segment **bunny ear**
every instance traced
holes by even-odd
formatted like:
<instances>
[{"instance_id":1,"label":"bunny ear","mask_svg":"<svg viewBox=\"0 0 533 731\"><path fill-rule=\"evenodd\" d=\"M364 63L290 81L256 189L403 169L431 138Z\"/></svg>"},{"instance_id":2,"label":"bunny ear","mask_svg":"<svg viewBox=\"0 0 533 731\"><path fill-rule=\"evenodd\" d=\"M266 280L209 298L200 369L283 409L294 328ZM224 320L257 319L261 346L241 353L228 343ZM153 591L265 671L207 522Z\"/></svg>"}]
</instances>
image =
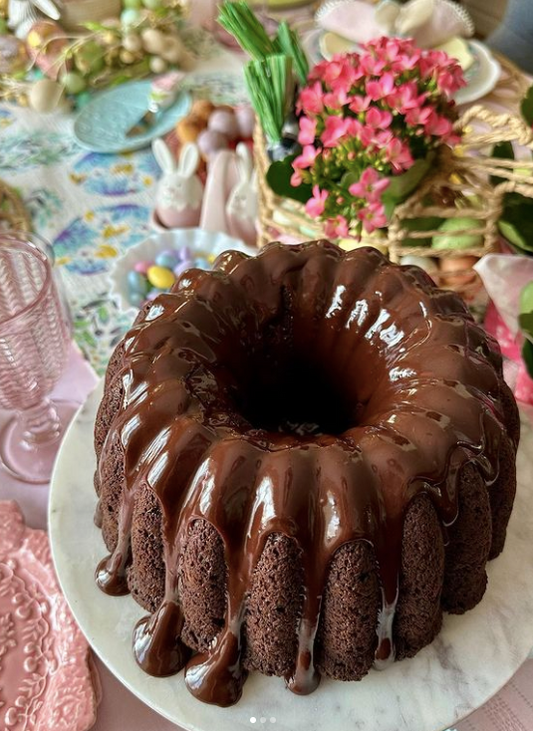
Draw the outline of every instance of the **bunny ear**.
<instances>
[{"instance_id":1,"label":"bunny ear","mask_svg":"<svg viewBox=\"0 0 533 731\"><path fill-rule=\"evenodd\" d=\"M253 170L253 164L250 151L247 145L243 142L239 142L236 147L236 151L241 181L249 181L251 178Z\"/></svg>"},{"instance_id":2,"label":"bunny ear","mask_svg":"<svg viewBox=\"0 0 533 731\"><path fill-rule=\"evenodd\" d=\"M388 31L392 31L395 23L400 12L401 7L398 2L391 0L383 0L378 5L375 10L374 16L377 23Z\"/></svg>"},{"instance_id":3,"label":"bunny ear","mask_svg":"<svg viewBox=\"0 0 533 731\"><path fill-rule=\"evenodd\" d=\"M45 15L54 20L59 20L61 16L60 17L60 12L52 0L32 0L33 5Z\"/></svg>"},{"instance_id":4,"label":"bunny ear","mask_svg":"<svg viewBox=\"0 0 533 731\"><path fill-rule=\"evenodd\" d=\"M435 0L411 0L406 5L402 6L396 22L396 30L403 35L408 35L423 25L431 19L435 6Z\"/></svg>"},{"instance_id":5,"label":"bunny ear","mask_svg":"<svg viewBox=\"0 0 533 731\"><path fill-rule=\"evenodd\" d=\"M183 146L179 157L178 170L179 174L187 178L193 176L197 169L200 161L200 155L198 147L195 143L191 142Z\"/></svg>"},{"instance_id":6,"label":"bunny ear","mask_svg":"<svg viewBox=\"0 0 533 731\"><path fill-rule=\"evenodd\" d=\"M155 139L152 144L152 150L156 160L163 172L168 173L176 172L176 164L175 159L167 144L161 139Z\"/></svg>"}]
</instances>

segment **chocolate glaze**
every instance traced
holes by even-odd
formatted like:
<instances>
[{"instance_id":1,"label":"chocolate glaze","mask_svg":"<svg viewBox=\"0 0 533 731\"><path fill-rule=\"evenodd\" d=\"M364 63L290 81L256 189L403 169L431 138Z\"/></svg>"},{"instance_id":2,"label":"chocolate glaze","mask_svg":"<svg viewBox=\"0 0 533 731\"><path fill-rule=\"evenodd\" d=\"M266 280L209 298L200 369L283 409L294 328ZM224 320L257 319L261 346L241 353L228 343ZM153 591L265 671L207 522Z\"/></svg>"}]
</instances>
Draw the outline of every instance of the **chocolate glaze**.
<instances>
[{"instance_id":1,"label":"chocolate glaze","mask_svg":"<svg viewBox=\"0 0 533 731\"><path fill-rule=\"evenodd\" d=\"M199 700L226 706L238 701L246 675L242 665L242 624L253 573L269 534L280 533L295 538L301 548L304 573L304 604L298 632L299 646L295 670L285 679L292 692L309 694L320 682L312 657L330 559L341 545L358 540L369 541L375 549L383 598L378 629L377 667L394 658L392 629L398 593L403 521L408 504L420 491L429 494L445 530L457 517L457 475L466 462L475 461L489 484L497 478L502 419L498 400L501 357L456 295L437 290L421 269L391 265L374 249L359 249L346 254L326 241L290 247L272 244L254 259L233 251L220 256L212 273L192 269L180 278L171 294L160 296L124 339L123 404L110 429L119 433L126 460L117 549L97 570L97 583L108 593L123 593L134 497L141 484L150 486L159 499L163 516L166 595L157 612L135 627L134 651L139 664L150 674L166 675L181 669L190 653L179 640L183 623L177 569L191 523L200 518L212 523L223 540L228 571L226 623L208 651L191 658L186 667L186 685ZM327 411L316 383L334 384L329 397L342 417L323 420ZM321 402L316 422L308 405ZM300 388L298 368L310 368ZM281 413L284 399L291 401L291 414ZM271 402L281 387L285 389L274 409ZM104 444L100 465L105 461L110 438ZM269 394L258 406L257 393ZM272 417L280 410L277 430Z\"/></svg>"}]
</instances>

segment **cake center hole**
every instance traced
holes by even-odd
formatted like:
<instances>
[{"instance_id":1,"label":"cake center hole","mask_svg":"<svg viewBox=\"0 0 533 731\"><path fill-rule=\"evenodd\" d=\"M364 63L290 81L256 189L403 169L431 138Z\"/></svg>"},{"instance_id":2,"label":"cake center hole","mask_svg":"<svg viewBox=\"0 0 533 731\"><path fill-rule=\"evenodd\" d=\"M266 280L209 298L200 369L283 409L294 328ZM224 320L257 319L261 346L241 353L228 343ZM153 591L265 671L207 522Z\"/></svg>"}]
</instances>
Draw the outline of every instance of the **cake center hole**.
<instances>
[{"instance_id":1,"label":"cake center hole","mask_svg":"<svg viewBox=\"0 0 533 731\"><path fill-rule=\"evenodd\" d=\"M351 412L349 405L334 382L318 369L307 363L296 361L283 366L263 369L261 373L256 373L241 405L242 413L254 429L260 429L272 432L295 434L304 437L325 434L338 435L357 424L357 415Z\"/></svg>"}]
</instances>

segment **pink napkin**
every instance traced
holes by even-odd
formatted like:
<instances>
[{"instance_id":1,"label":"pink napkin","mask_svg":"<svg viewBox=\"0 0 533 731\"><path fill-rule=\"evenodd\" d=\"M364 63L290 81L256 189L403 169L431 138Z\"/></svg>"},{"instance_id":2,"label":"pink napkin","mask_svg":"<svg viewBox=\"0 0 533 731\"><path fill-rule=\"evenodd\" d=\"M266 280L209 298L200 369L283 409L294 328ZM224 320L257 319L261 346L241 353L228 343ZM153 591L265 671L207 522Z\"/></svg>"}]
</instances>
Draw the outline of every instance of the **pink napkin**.
<instances>
[{"instance_id":1,"label":"pink napkin","mask_svg":"<svg viewBox=\"0 0 533 731\"><path fill-rule=\"evenodd\" d=\"M30 485L20 482L9 474L0 465L0 500L16 500L22 509L28 527L46 529L47 523L47 511L48 485ZM66 369L52 394L52 398L64 399L82 404L98 382L98 378L89 364L82 356L77 347L73 343ZM0 429L10 415L8 412L0 410Z\"/></svg>"}]
</instances>

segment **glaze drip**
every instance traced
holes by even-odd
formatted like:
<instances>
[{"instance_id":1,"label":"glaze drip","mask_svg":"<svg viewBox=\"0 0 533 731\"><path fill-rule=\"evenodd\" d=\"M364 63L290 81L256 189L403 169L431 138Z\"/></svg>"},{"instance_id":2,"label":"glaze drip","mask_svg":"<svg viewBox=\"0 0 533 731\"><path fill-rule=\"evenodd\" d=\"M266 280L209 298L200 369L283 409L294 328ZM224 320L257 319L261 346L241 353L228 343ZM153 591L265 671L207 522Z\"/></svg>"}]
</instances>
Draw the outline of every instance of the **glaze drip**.
<instances>
[{"instance_id":1,"label":"glaze drip","mask_svg":"<svg viewBox=\"0 0 533 731\"><path fill-rule=\"evenodd\" d=\"M444 528L453 524L458 510L457 481L462 467L473 461L491 482L497 478L502 415L498 401L500 358L471 320L458 296L437 290L417 268L392 266L374 249L359 249L346 254L331 244L319 242L298 246L270 245L255 259L231 251L218 259L213 273L190 270L179 279L172 294L160 296L126 337L121 375L124 402L110 429L120 434L125 471L117 550L98 567L97 582L107 593L122 593L133 504L142 485L153 490L161 506L166 573L164 601L154 614L141 621L134 632L134 652L141 667L153 675L169 675L185 665L189 652L180 640L185 619L180 604L178 567L190 526L199 519L209 522L222 538L227 569L227 604L225 623L210 647L187 662L185 677L190 692L203 701L225 706L237 702L247 675L243 665L243 625L254 572L269 536L282 533L300 546L304 581L296 665L286 677L288 688L299 694L311 693L319 683L314 654L324 588L332 558L340 547L361 540L373 546L383 597L378 627L377 667L394 658L394 617L399 588L403 522L408 505L420 492L429 495ZM100 471L110 449L110 437L103 446ZM320 405L318 418L313 420L313 402ZM328 413L328 400L335 404L336 413Z\"/></svg>"}]
</instances>

